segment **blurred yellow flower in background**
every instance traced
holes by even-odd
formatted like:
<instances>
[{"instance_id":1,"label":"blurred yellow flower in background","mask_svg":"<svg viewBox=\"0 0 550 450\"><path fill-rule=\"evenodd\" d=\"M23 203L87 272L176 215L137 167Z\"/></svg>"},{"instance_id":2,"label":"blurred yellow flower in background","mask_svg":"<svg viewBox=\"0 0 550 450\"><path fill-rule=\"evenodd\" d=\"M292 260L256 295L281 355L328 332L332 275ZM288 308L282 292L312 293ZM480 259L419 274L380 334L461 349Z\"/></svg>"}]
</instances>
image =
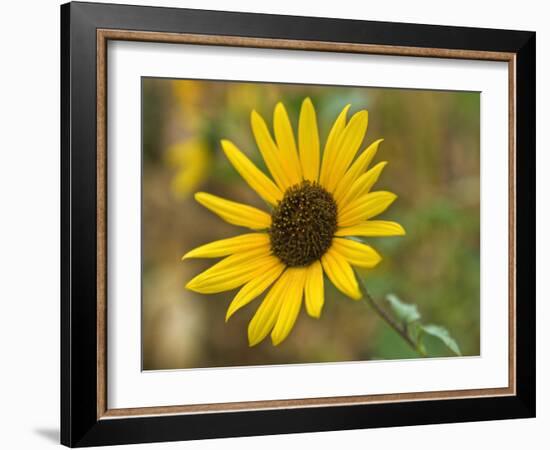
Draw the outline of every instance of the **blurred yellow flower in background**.
<instances>
[{"instance_id":1,"label":"blurred yellow flower in background","mask_svg":"<svg viewBox=\"0 0 550 450\"><path fill-rule=\"evenodd\" d=\"M196 128L200 122L200 118L196 111L200 105L204 92L203 84L198 82L195 80L172 80L172 91L179 107L182 117L185 121L187 129L191 129Z\"/></svg>"},{"instance_id":2,"label":"blurred yellow flower in background","mask_svg":"<svg viewBox=\"0 0 550 450\"><path fill-rule=\"evenodd\" d=\"M165 157L167 164L177 170L171 182L171 189L174 195L178 198L185 198L195 191L207 177L212 159L207 145L201 139L195 138L184 140L172 145L166 152Z\"/></svg>"},{"instance_id":3,"label":"blurred yellow flower in background","mask_svg":"<svg viewBox=\"0 0 550 450\"><path fill-rule=\"evenodd\" d=\"M306 311L311 317L319 318L324 304L324 274L345 295L355 300L362 298L354 267L374 268L382 259L376 250L352 237L387 236L404 235L405 231L397 222L370 220L384 211L397 199L395 194L385 191L371 191L387 162L381 162L369 168L382 140L377 140L357 155L367 130L368 114L366 110L358 111L347 121L348 105L342 110L331 129L321 155L316 113L310 98L302 102L296 138L283 103L276 104L273 121L274 139L263 118L254 110L251 115L251 126L258 147L272 178L266 175L229 140L221 140L223 151L235 169L248 184L268 205L269 212L203 192L195 194L196 200L230 224L250 228L253 232L203 245L187 253L183 258L225 258L188 282L186 288L207 295L241 287L227 310L226 319L270 288L247 328L249 345L254 346L271 333L272 344L278 345L288 336L294 325L304 300Z\"/></svg>"},{"instance_id":4,"label":"blurred yellow flower in background","mask_svg":"<svg viewBox=\"0 0 550 450\"><path fill-rule=\"evenodd\" d=\"M265 103L268 99L278 95L277 86L262 86L257 84L245 83L236 83L232 89L226 91L226 104L228 108L236 114L241 113L248 112L256 107L257 108L259 104Z\"/></svg>"}]
</instances>

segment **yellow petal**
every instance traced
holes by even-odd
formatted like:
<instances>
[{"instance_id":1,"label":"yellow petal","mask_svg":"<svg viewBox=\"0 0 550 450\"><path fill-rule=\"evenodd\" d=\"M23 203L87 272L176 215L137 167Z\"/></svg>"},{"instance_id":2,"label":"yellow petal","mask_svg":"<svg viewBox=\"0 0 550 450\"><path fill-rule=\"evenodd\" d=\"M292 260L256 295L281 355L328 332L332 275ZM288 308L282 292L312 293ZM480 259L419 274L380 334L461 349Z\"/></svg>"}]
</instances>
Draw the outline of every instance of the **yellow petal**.
<instances>
[{"instance_id":1,"label":"yellow petal","mask_svg":"<svg viewBox=\"0 0 550 450\"><path fill-rule=\"evenodd\" d=\"M321 263L317 260L307 268L305 287L305 303L307 312L311 317L318 318L320 317L324 303L324 288L323 271Z\"/></svg>"},{"instance_id":2,"label":"yellow petal","mask_svg":"<svg viewBox=\"0 0 550 450\"><path fill-rule=\"evenodd\" d=\"M254 109L251 114L251 123L252 129L256 142L268 169L279 187L283 192L292 185L291 179L282 166L280 158L280 153L272 137L264 120Z\"/></svg>"},{"instance_id":3,"label":"yellow petal","mask_svg":"<svg viewBox=\"0 0 550 450\"><path fill-rule=\"evenodd\" d=\"M337 289L338 289L346 295L355 300L361 299L361 295L359 286L352 268L345 258L332 247L323 255L321 260L323 268L328 277Z\"/></svg>"},{"instance_id":4,"label":"yellow petal","mask_svg":"<svg viewBox=\"0 0 550 450\"><path fill-rule=\"evenodd\" d=\"M351 265L366 268L373 268L382 260L381 256L370 246L353 240L342 238L333 238L332 248L347 260Z\"/></svg>"},{"instance_id":5,"label":"yellow petal","mask_svg":"<svg viewBox=\"0 0 550 450\"><path fill-rule=\"evenodd\" d=\"M324 186L329 192L333 192L337 184L343 177L349 166L353 160L364 138L367 129L368 121L368 112L365 110L355 113L342 133L337 144L337 155L328 171Z\"/></svg>"},{"instance_id":6,"label":"yellow petal","mask_svg":"<svg viewBox=\"0 0 550 450\"><path fill-rule=\"evenodd\" d=\"M271 254L271 250L270 246L262 246L245 251L236 253L225 258L218 262L213 266L203 273L205 273L209 271L215 267L218 269L227 268L234 264L239 264L246 261L262 256L267 256Z\"/></svg>"},{"instance_id":7,"label":"yellow petal","mask_svg":"<svg viewBox=\"0 0 550 450\"><path fill-rule=\"evenodd\" d=\"M339 208L343 209L352 201L368 193L379 177L382 171L387 164L385 161L378 164L359 177L342 197L338 204Z\"/></svg>"},{"instance_id":8,"label":"yellow petal","mask_svg":"<svg viewBox=\"0 0 550 450\"><path fill-rule=\"evenodd\" d=\"M302 172L299 159L293 130L286 110L283 104L280 101L276 106L274 112L274 132L276 141L280 154L281 163L286 172L289 177L292 184L299 184L302 180Z\"/></svg>"},{"instance_id":9,"label":"yellow petal","mask_svg":"<svg viewBox=\"0 0 550 450\"><path fill-rule=\"evenodd\" d=\"M318 128L315 109L309 97L303 101L301 108L299 122L299 152L303 175L304 179L317 182L320 162L320 149Z\"/></svg>"},{"instance_id":10,"label":"yellow petal","mask_svg":"<svg viewBox=\"0 0 550 450\"><path fill-rule=\"evenodd\" d=\"M207 294L226 291L234 289L244 284L264 272L264 266L273 265L278 262L277 258L271 255L251 257L238 261L237 260L240 254L232 255L198 275L186 284L186 288L196 292Z\"/></svg>"},{"instance_id":11,"label":"yellow petal","mask_svg":"<svg viewBox=\"0 0 550 450\"><path fill-rule=\"evenodd\" d=\"M394 236L405 235L405 231L399 223L391 221L374 220L372 221L366 221L354 226L338 229L334 236L365 236L369 237L386 236Z\"/></svg>"},{"instance_id":12,"label":"yellow petal","mask_svg":"<svg viewBox=\"0 0 550 450\"><path fill-rule=\"evenodd\" d=\"M283 194L279 188L259 169L231 142L227 140L222 140L221 143L226 156L237 171L241 176L258 195L271 205L275 205L282 199Z\"/></svg>"},{"instance_id":13,"label":"yellow petal","mask_svg":"<svg viewBox=\"0 0 550 450\"><path fill-rule=\"evenodd\" d=\"M253 317L248 327L248 338L250 347L256 345L264 339L270 332L275 324L284 299L286 294L285 292L291 280L291 273L287 270L281 275L271 288Z\"/></svg>"},{"instance_id":14,"label":"yellow petal","mask_svg":"<svg viewBox=\"0 0 550 450\"><path fill-rule=\"evenodd\" d=\"M278 345L286 339L293 327L295 323L301 308L306 272L306 268L290 268L286 270L291 272L292 281L286 290L284 299L271 335L273 345Z\"/></svg>"},{"instance_id":15,"label":"yellow petal","mask_svg":"<svg viewBox=\"0 0 550 450\"><path fill-rule=\"evenodd\" d=\"M359 176L364 173L364 172L376 154L380 144L384 139L379 139L373 143L359 155L359 156L354 162L337 185L333 195L336 201L339 202L342 197L348 190Z\"/></svg>"},{"instance_id":16,"label":"yellow petal","mask_svg":"<svg viewBox=\"0 0 550 450\"><path fill-rule=\"evenodd\" d=\"M351 105L347 104L343 109L334 123L328 136L324 149L319 183L324 186L328 179L329 172L337 156L337 145L342 133L345 128L347 113Z\"/></svg>"},{"instance_id":17,"label":"yellow petal","mask_svg":"<svg viewBox=\"0 0 550 450\"><path fill-rule=\"evenodd\" d=\"M195 199L201 204L219 216L227 222L238 226L242 226L257 230L269 228L271 224L271 216L267 213L251 206L236 202L230 201L214 195L202 192L195 193Z\"/></svg>"},{"instance_id":18,"label":"yellow petal","mask_svg":"<svg viewBox=\"0 0 550 450\"><path fill-rule=\"evenodd\" d=\"M338 227L347 227L356 225L381 213L389 207L397 197L394 193L383 191L375 191L377 192L372 192L356 199L344 208L338 211Z\"/></svg>"},{"instance_id":19,"label":"yellow petal","mask_svg":"<svg viewBox=\"0 0 550 450\"><path fill-rule=\"evenodd\" d=\"M182 259L195 258L215 258L232 254L239 252L243 252L260 247L270 247L270 239L268 233L250 233L234 237L220 240L209 243L196 248L190 251L183 256Z\"/></svg>"},{"instance_id":20,"label":"yellow petal","mask_svg":"<svg viewBox=\"0 0 550 450\"><path fill-rule=\"evenodd\" d=\"M251 280L241 288L231 303L227 311L225 320L228 321L231 316L238 310L246 305L263 293L281 274L285 267L281 262L277 261L274 265L269 267L264 267L264 272Z\"/></svg>"}]
</instances>

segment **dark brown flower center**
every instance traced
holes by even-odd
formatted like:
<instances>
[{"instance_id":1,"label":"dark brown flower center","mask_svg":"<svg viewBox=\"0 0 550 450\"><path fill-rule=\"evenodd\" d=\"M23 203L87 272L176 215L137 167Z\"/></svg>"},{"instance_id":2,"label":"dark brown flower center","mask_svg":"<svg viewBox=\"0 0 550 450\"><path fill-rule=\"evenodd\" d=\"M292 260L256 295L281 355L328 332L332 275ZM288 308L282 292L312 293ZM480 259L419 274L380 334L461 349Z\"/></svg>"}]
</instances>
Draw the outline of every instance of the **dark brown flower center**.
<instances>
[{"instance_id":1,"label":"dark brown flower center","mask_svg":"<svg viewBox=\"0 0 550 450\"><path fill-rule=\"evenodd\" d=\"M330 247L337 223L337 206L331 194L316 183L308 181L304 181L299 184L291 187L286 191L282 200L274 209L272 213L272 225L269 231L272 252L286 265L291 267L300 266L306 266L319 259Z\"/></svg>"}]
</instances>

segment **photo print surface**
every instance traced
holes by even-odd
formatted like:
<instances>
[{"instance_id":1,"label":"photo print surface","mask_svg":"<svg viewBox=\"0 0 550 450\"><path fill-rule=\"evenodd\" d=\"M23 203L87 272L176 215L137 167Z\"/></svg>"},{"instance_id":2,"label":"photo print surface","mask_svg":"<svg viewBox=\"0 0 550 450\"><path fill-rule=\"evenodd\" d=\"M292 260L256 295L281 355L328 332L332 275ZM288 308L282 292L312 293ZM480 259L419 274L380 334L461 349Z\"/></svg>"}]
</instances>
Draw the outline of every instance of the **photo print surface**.
<instances>
[{"instance_id":1,"label":"photo print surface","mask_svg":"<svg viewBox=\"0 0 550 450\"><path fill-rule=\"evenodd\" d=\"M142 352L143 370L154 370L441 357L465 357L480 355L480 93L470 92L175 79L143 77L142 82Z\"/></svg>"}]
</instances>

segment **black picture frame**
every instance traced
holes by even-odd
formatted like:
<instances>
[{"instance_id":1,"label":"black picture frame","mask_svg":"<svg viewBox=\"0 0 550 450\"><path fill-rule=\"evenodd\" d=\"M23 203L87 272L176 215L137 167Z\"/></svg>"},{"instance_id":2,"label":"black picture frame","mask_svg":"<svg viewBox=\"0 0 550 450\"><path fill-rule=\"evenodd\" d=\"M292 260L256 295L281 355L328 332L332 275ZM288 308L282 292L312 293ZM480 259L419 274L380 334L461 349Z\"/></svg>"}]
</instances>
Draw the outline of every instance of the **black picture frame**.
<instances>
[{"instance_id":1,"label":"black picture frame","mask_svg":"<svg viewBox=\"0 0 550 450\"><path fill-rule=\"evenodd\" d=\"M535 54L536 36L533 32L272 15L75 2L61 5L61 443L71 447L321 431L534 417L535 411ZM97 248L97 109L96 57L98 29L130 30L326 42L515 53L515 80L516 278L516 362L515 367L516 395L504 396L294 408L131 417L111 419L98 417Z\"/></svg>"}]
</instances>

